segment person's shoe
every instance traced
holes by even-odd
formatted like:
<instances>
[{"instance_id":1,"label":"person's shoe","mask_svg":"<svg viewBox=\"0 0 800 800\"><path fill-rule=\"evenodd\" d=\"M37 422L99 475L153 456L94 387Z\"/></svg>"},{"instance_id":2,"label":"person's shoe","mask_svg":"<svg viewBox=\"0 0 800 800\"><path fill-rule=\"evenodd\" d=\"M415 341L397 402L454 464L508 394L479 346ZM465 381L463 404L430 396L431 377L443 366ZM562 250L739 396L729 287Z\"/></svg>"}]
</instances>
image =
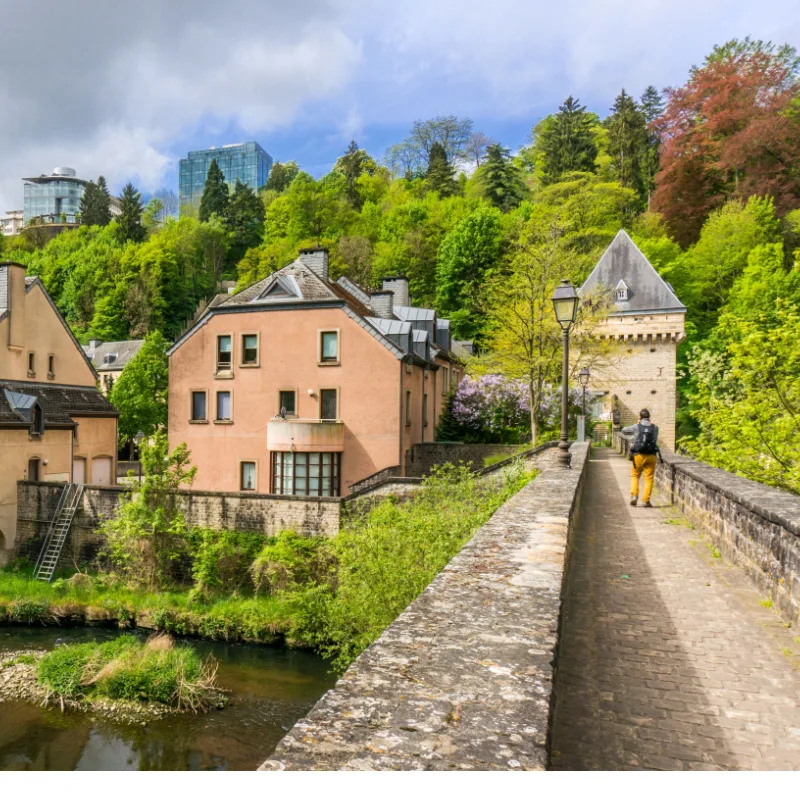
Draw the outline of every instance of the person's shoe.
<instances>
[{"instance_id":1,"label":"person's shoe","mask_svg":"<svg viewBox=\"0 0 800 800\"><path fill-rule=\"evenodd\" d=\"M636 506L638 501L638 497L631 497L630 501L630 505L632 506Z\"/></svg>"},{"instance_id":2,"label":"person's shoe","mask_svg":"<svg viewBox=\"0 0 800 800\"><path fill-rule=\"evenodd\" d=\"M652 504L648 501L644 503L643 502L643 507L646 508L653 508Z\"/></svg>"}]
</instances>

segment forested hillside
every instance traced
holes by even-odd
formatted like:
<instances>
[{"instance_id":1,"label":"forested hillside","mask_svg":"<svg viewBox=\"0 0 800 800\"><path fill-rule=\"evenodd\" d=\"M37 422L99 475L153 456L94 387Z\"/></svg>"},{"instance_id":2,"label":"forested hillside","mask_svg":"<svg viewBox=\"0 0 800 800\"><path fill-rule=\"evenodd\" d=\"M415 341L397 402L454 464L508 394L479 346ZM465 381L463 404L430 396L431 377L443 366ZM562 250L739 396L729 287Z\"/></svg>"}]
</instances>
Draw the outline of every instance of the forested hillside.
<instances>
[{"instance_id":1,"label":"forested hillside","mask_svg":"<svg viewBox=\"0 0 800 800\"><path fill-rule=\"evenodd\" d=\"M495 369L541 387L557 377L558 361L549 348L533 353L507 335L516 318L545 319L537 310L561 276L580 283L620 228L626 228L688 308L688 341L682 346L680 429L684 446L711 462L790 489L800 490L800 210L800 88L795 49L744 39L716 48L699 67L691 67L686 84L663 93L652 87L625 87L604 117L590 112L573 96L532 128L530 142L515 152L475 130L469 120L446 116L414 123L408 137L384 154L369 154L353 142L330 172L317 180L292 162L274 165L268 184L258 196L244 186L228 187L212 169L200 209L184 209L180 220L165 217L156 200L143 209L133 186L126 190L123 219L62 234L40 250L21 237L6 243L3 256L28 264L29 273L40 275L79 338L120 339L158 331L173 339L222 279L236 280L241 288L292 261L300 247L320 244L329 247L333 277L343 274L366 286L377 286L384 275L407 274L415 303L430 305L453 320L455 336L474 340L483 354L477 370ZM545 314L546 338L552 342L552 320Z\"/></svg>"}]
</instances>

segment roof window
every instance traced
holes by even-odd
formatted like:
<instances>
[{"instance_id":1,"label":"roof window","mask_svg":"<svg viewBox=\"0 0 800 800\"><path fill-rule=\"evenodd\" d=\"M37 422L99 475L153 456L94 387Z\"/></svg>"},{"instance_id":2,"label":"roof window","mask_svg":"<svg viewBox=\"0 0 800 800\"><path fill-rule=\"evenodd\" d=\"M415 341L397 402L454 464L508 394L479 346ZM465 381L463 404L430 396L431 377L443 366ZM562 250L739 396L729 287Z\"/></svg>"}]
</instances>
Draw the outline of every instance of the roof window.
<instances>
[{"instance_id":1,"label":"roof window","mask_svg":"<svg viewBox=\"0 0 800 800\"><path fill-rule=\"evenodd\" d=\"M624 280L620 280L617 285L615 289L615 300L618 302L624 302L628 301L629 297L629 289L627 285Z\"/></svg>"}]
</instances>

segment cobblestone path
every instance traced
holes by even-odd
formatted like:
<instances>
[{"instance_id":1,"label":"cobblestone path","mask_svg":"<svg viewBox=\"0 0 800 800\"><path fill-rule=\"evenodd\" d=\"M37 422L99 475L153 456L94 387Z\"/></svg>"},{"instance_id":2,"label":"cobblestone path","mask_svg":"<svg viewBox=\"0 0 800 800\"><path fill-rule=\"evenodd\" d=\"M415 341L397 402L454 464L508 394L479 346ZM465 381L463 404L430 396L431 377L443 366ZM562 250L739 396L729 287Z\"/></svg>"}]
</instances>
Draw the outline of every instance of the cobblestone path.
<instances>
[{"instance_id":1,"label":"cobblestone path","mask_svg":"<svg viewBox=\"0 0 800 800\"><path fill-rule=\"evenodd\" d=\"M737 568L721 560L704 537L681 522L666 500L655 494L653 510L628 506L629 462L611 450L593 450L581 506L583 510L568 577L552 741L552 766L556 769L800 769L800 630L786 628L772 609L762 606L758 595Z\"/></svg>"}]
</instances>

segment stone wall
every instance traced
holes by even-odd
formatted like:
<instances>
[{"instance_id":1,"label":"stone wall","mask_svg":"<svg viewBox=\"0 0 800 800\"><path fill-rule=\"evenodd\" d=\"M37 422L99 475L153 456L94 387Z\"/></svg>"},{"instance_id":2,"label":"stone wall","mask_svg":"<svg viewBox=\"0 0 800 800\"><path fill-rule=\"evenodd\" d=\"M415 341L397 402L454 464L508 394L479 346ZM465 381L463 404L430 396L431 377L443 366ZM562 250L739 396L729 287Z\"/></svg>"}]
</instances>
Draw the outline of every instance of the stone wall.
<instances>
[{"instance_id":1,"label":"stone wall","mask_svg":"<svg viewBox=\"0 0 800 800\"><path fill-rule=\"evenodd\" d=\"M420 477L426 475L432 467L446 463L471 463L476 471L484 468L484 458L500 454L511 456L519 452L519 447L515 445L472 444L439 442L415 444L411 449L409 459L406 465L406 477Z\"/></svg>"},{"instance_id":2,"label":"stone wall","mask_svg":"<svg viewBox=\"0 0 800 800\"><path fill-rule=\"evenodd\" d=\"M176 502L191 526L247 531L263 531L268 537L290 528L309 536L332 536L338 532L340 521L340 502L338 498L301 498L259 494L182 491L175 495ZM17 536L14 556L37 557L64 486L54 483L19 481L17 485ZM83 562L93 558L102 540L96 532L103 520L113 516L119 503L125 499L129 490L124 487L102 487L86 486L62 559Z\"/></svg>"},{"instance_id":3,"label":"stone wall","mask_svg":"<svg viewBox=\"0 0 800 800\"><path fill-rule=\"evenodd\" d=\"M423 592L351 666L334 688L286 735L262 769L317 770L396 769L534 770L545 769L562 587L570 527L576 518L576 507L588 450L586 443L573 445L572 470L547 465L538 477L500 508Z\"/></svg>"},{"instance_id":4,"label":"stone wall","mask_svg":"<svg viewBox=\"0 0 800 800\"><path fill-rule=\"evenodd\" d=\"M707 534L726 559L742 567L759 592L772 599L774 605L786 619L794 624L800 623L800 497L741 477L662 448L663 461L657 467L656 484L665 497L689 520ZM615 431L614 442L619 452L627 453L630 441Z\"/></svg>"}]
</instances>

